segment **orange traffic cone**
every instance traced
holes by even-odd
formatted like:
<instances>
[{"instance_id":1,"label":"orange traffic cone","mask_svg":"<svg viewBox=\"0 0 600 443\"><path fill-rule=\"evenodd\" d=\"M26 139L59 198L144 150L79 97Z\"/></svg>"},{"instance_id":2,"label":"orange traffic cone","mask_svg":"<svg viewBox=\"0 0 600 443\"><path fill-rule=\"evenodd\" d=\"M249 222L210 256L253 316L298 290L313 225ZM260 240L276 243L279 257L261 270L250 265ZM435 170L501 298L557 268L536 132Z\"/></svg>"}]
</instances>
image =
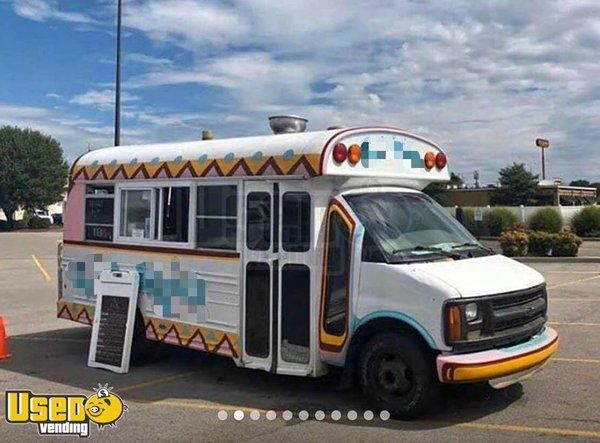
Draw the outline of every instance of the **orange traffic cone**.
<instances>
[{"instance_id":1,"label":"orange traffic cone","mask_svg":"<svg viewBox=\"0 0 600 443\"><path fill-rule=\"evenodd\" d=\"M7 336L4 324L3 318L4 317L0 316L0 360L8 358L12 357L11 356L8 346Z\"/></svg>"}]
</instances>

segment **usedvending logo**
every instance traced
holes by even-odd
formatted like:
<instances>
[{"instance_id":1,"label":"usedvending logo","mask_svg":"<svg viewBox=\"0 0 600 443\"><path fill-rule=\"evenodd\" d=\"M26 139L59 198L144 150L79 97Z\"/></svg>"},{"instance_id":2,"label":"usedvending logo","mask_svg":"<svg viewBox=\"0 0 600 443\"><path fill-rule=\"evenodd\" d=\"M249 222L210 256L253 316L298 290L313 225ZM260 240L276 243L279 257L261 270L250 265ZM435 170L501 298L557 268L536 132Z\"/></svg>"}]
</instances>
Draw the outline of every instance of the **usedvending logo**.
<instances>
[{"instance_id":1,"label":"usedvending logo","mask_svg":"<svg viewBox=\"0 0 600 443\"><path fill-rule=\"evenodd\" d=\"M37 424L39 434L56 436L77 435L81 437L88 437L90 432L90 422L95 423L101 431L106 426L116 427L117 422L128 408L123 401L107 384L103 386L99 384L94 393L88 396L82 395L39 395L25 390L6 391L5 399L6 422L11 423L32 423Z\"/></svg>"}]
</instances>

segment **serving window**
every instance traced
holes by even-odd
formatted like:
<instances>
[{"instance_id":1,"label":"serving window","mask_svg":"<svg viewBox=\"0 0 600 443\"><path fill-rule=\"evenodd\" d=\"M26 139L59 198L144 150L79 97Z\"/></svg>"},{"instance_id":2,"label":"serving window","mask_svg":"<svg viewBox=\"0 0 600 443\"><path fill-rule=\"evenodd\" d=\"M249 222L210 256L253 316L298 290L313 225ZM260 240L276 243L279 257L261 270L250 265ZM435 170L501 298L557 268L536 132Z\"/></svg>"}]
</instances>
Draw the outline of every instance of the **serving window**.
<instances>
[{"instance_id":1,"label":"serving window","mask_svg":"<svg viewBox=\"0 0 600 443\"><path fill-rule=\"evenodd\" d=\"M119 214L118 239L126 243L155 242L184 245L188 245L191 239L190 226L190 216L191 190L188 184L177 186L162 186L130 188L126 186L119 188Z\"/></svg>"}]
</instances>

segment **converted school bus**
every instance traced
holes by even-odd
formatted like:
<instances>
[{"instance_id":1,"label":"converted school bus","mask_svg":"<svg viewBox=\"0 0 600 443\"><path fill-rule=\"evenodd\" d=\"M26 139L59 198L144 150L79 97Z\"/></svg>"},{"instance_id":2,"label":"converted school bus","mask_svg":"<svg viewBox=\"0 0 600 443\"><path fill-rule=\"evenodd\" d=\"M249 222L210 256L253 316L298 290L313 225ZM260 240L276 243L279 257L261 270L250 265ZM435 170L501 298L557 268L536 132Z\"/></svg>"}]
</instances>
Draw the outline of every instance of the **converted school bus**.
<instances>
[{"instance_id":1,"label":"converted school bus","mask_svg":"<svg viewBox=\"0 0 600 443\"><path fill-rule=\"evenodd\" d=\"M388 409L397 416L415 416L431 406L439 382L462 383L489 380L498 387L513 383L536 371L558 347L557 333L546 326L546 283L538 272L480 246L476 239L420 190L429 183L449 180L446 156L438 145L400 129L373 126L312 132L292 132L263 136L99 149L82 155L72 167L64 221L64 239L59 254L59 281L58 316L90 325L94 316L94 280L105 270L139 273L140 286L132 359L143 350L144 338L231 357L238 366L297 376L321 376L332 366L344 367L347 380L356 380L376 407ZM304 122L290 117L271 120L288 131Z\"/></svg>"}]
</instances>

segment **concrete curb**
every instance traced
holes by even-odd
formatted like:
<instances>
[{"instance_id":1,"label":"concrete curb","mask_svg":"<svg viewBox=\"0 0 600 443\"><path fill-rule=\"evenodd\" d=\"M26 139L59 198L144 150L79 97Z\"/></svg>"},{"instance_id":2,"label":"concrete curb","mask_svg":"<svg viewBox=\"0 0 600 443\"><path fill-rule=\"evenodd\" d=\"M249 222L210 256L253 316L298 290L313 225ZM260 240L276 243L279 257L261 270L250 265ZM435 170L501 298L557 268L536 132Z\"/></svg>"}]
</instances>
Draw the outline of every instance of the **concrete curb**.
<instances>
[{"instance_id":1,"label":"concrete curb","mask_svg":"<svg viewBox=\"0 0 600 443\"><path fill-rule=\"evenodd\" d=\"M510 257L516 260L523 263L600 263L600 257Z\"/></svg>"}]
</instances>

